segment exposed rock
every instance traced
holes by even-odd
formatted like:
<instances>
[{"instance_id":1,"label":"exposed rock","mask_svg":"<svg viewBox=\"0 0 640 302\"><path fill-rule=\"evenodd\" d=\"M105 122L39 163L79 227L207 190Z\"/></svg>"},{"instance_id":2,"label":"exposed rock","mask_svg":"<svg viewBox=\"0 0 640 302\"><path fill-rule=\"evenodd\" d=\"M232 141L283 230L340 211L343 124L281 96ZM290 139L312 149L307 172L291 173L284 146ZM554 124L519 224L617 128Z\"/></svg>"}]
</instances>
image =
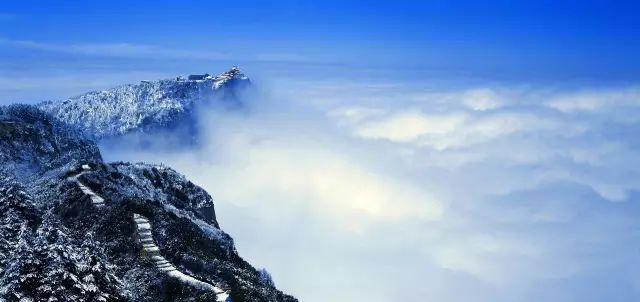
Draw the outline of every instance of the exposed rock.
<instances>
[{"instance_id":1,"label":"exposed rock","mask_svg":"<svg viewBox=\"0 0 640 302\"><path fill-rule=\"evenodd\" d=\"M216 219L213 200L207 192L168 167L145 164L104 163L94 142L86 138L79 132L31 106L17 105L0 108L0 239L0 301L216 301L229 293L231 301L297 301L278 290L264 273L255 269L238 255L231 237L221 229ZM156 260L146 256L133 216L142 214L151 226L153 242L165 260L180 274L223 289L224 292L198 286L160 270Z\"/></svg>"}]
</instances>

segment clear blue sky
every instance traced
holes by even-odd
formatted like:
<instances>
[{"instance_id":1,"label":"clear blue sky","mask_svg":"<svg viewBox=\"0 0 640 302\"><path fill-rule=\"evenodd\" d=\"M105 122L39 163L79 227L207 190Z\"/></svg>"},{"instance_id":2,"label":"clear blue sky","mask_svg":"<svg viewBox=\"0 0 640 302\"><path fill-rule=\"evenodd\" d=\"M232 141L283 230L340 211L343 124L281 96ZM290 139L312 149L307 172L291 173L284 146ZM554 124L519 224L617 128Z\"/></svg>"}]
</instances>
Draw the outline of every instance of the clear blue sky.
<instances>
[{"instance_id":1,"label":"clear blue sky","mask_svg":"<svg viewBox=\"0 0 640 302\"><path fill-rule=\"evenodd\" d=\"M186 61L200 51L211 55L205 58L213 66L221 65L283 62L312 65L329 63L367 68L401 68L410 73L426 73L437 76L458 75L502 79L551 80L591 80L628 81L640 76L640 17L638 1L447 1L379 1L242 1L159 1L3 1L0 5L0 51L3 67L24 68L31 65L50 64L56 67L84 61L88 52L92 58L90 65L130 66L127 51L138 54L135 65L148 60L148 66L160 64L187 66ZM110 48L99 49L101 44L124 44L131 48L141 46L161 49L162 56L154 56L155 52L140 54L139 49L120 49L115 62L97 60L101 57L109 57ZM68 51L63 57L61 48L69 45L92 46L92 51ZM182 53L164 61L151 63L153 57L161 59L171 52ZM202 66L203 57L190 61L193 66ZM50 56L54 62L41 62Z\"/></svg>"}]
</instances>

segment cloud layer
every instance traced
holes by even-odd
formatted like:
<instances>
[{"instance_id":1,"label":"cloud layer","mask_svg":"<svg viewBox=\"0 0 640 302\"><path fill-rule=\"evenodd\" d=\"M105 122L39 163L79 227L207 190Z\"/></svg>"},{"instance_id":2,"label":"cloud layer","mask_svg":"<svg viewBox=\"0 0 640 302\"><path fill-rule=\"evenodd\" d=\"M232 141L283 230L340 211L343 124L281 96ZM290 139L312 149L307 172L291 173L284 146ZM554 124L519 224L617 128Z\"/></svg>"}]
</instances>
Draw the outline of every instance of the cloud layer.
<instances>
[{"instance_id":1,"label":"cloud layer","mask_svg":"<svg viewBox=\"0 0 640 302\"><path fill-rule=\"evenodd\" d=\"M557 90L521 87L477 87L436 91L397 83L325 81L296 82L295 78L281 80L289 86L279 86L252 102L251 109L244 113L208 112L204 127L209 139L201 149L181 152L116 154L106 149L107 158L164 162L178 169L213 194L222 226L235 237L239 250L251 262L269 268L278 286L306 301L600 301L634 301L640 298L640 276L636 263L640 263L640 230L638 196L640 169L637 132L640 94L635 86L602 90Z\"/></svg>"}]
</instances>

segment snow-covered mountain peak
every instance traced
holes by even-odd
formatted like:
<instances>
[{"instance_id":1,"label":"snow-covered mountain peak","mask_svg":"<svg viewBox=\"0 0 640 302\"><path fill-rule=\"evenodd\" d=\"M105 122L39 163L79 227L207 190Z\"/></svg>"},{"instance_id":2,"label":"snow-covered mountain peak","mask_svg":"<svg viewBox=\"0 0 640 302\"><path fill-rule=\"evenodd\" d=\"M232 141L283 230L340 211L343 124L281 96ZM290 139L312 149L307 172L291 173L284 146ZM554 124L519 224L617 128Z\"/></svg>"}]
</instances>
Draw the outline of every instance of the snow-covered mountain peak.
<instances>
[{"instance_id":1,"label":"snow-covered mountain peak","mask_svg":"<svg viewBox=\"0 0 640 302\"><path fill-rule=\"evenodd\" d=\"M198 105L218 106L226 108L242 107L242 102L239 97L240 91L251 85L248 77L242 73L238 67L234 66L229 70L224 72L217 76L206 74L200 75L196 74L190 75L186 78L182 77L152 81L143 81L137 84L129 84L106 90L90 92L64 100L43 102L37 107L62 121L79 129L90 136L98 139L118 136L132 132L167 128L192 123L195 117L194 112Z\"/></svg>"},{"instance_id":2,"label":"snow-covered mountain peak","mask_svg":"<svg viewBox=\"0 0 640 302\"><path fill-rule=\"evenodd\" d=\"M204 190L173 169L157 165L104 162L96 144L77 131L31 105L0 106L0 301L107 301L111 302L164 301L251 301L298 302L295 298L278 290L267 272L256 269L239 256L231 236L221 229L216 217L214 199Z\"/></svg>"}]
</instances>

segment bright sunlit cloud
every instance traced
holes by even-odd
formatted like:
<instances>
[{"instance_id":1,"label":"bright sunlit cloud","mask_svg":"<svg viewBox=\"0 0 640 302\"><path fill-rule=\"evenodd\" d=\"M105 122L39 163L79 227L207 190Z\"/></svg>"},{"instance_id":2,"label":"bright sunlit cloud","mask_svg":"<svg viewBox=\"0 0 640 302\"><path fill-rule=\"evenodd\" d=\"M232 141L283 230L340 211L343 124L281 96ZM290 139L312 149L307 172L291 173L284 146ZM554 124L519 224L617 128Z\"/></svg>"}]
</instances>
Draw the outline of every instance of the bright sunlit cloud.
<instances>
[{"instance_id":1,"label":"bright sunlit cloud","mask_svg":"<svg viewBox=\"0 0 640 302\"><path fill-rule=\"evenodd\" d=\"M208 136L201 148L187 152L110 154L111 158L167 162L213 194L222 226L234 236L241 252L253 262L268 267L282 287L306 301L323 301L313 293L317 287L337 289L330 296L338 300L348 297L378 301L390 301L398 296L396 288L422 288L426 279L434 287L403 299L409 301L431 300L467 301L470 292L476 301L505 301L542 296L558 302L569 296L589 301L589 296L564 287L553 295L543 294L547 285L559 282L581 284L585 278L595 280L611 274L628 274L621 284L629 284L639 277L626 264L640 260L630 247L638 247L639 225L633 217L639 210L632 199L640 184L633 175L640 174L635 139L617 133L636 126L616 120L616 114L577 115L548 105L551 100L588 96L588 91L539 91L505 87L419 93L408 89L405 94L423 96L399 103L397 86L387 86L394 91L386 95L383 90L372 91L375 101L368 102L365 95L340 94L341 99L358 99L349 106L342 105L333 94L305 105L300 99L266 97L252 101L252 109L242 113L206 112L207 122L202 125ZM381 282L393 288L378 292ZM380 269L381 275L371 274L371 268ZM629 291L620 297L638 293Z\"/></svg>"}]
</instances>

